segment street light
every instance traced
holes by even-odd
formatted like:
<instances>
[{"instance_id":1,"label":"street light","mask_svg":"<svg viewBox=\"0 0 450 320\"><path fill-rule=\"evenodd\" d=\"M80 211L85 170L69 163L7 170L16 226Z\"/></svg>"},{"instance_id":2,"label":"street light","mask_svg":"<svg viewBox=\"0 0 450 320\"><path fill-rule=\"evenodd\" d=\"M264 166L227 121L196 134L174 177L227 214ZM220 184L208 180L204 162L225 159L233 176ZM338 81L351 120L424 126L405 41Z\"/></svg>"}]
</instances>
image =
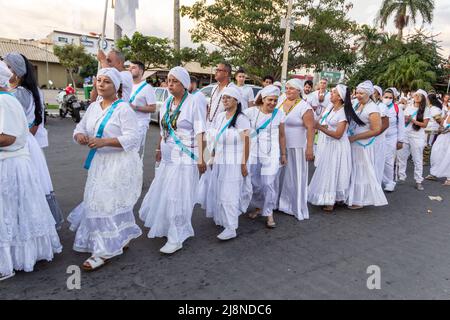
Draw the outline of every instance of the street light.
<instances>
[{"instance_id":1,"label":"street light","mask_svg":"<svg viewBox=\"0 0 450 320\"><path fill-rule=\"evenodd\" d=\"M286 19L286 25L285 40L283 57L282 72L281 81L284 89L287 81L288 66L289 50L290 37L291 27L291 22L293 7L293 0L288 0L288 9Z\"/></svg>"},{"instance_id":2,"label":"street light","mask_svg":"<svg viewBox=\"0 0 450 320\"><path fill-rule=\"evenodd\" d=\"M53 42L47 39L42 39L44 40L40 40L39 43L45 45L46 55L46 67L47 85L47 89L50 83L49 74L49 72L48 49L48 45L53 45Z\"/></svg>"}]
</instances>

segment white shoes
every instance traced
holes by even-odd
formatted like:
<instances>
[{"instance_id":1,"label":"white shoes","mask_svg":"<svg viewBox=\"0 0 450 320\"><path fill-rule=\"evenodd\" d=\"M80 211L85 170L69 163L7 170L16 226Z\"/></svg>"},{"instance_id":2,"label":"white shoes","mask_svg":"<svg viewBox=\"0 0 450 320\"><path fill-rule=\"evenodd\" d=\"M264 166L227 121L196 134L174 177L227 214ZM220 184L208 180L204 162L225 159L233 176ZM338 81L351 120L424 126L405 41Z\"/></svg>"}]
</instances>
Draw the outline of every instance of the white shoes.
<instances>
[{"instance_id":1,"label":"white shoes","mask_svg":"<svg viewBox=\"0 0 450 320\"><path fill-rule=\"evenodd\" d=\"M0 276L0 281L3 281L11 278L15 276L15 272L12 273L12 274L5 276Z\"/></svg>"},{"instance_id":2,"label":"white shoes","mask_svg":"<svg viewBox=\"0 0 450 320\"><path fill-rule=\"evenodd\" d=\"M172 254L181 249L182 249L182 243L171 243L168 241L165 245L165 246L160 249L160 252L166 254Z\"/></svg>"},{"instance_id":3,"label":"white shoes","mask_svg":"<svg viewBox=\"0 0 450 320\"><path fill-rule=\"evenodd\" d=\"M217 236L217 238L223 241L229 240L237 237L236 230L228 229L226 228L222 233Z\"/></svg>"}]
</instances>

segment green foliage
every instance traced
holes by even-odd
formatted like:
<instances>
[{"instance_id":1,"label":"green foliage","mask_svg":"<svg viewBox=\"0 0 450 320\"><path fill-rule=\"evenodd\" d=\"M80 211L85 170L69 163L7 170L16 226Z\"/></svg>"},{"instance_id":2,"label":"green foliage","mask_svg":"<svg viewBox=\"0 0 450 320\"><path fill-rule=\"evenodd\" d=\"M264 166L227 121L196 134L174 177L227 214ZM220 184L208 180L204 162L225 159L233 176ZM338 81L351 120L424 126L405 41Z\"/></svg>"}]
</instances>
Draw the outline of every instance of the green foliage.
<instances>
[{"instance_id":1,"label":"green foliage","mask_svg":"<svg viewBox=\"0 0 450 320\"><path fill-rule=\"evenodd\" d=\"M83 78L87 78L96 75L98 71L98 62L93 56L89 55L89 59L88 63L81 67L79 71L79 75Z\"/></svg>"},{"instance_id":2,"label":"green foliage","mask_svg":"<svg viewBox=\"0 0 450 320\"><path fill-rule=\"evenodd\" d=\"M269 74L280 77L283 54L284 36L285 30L280 28L280 21L286 14L286 0L224 0L209 4L204 0L198 0L191 6L184 6L180 9L182 14L196 21L196 26L191 32L192 40L197 43L208 42L220 48L221 52L233 65L244 67L249 74L259 77ZM356 57L348 42L356 28L356 24L348 19L347 14L352 5L346 5L345 0L323 0L319 2L308 0L300 0L295 2L293 16L295 27L291 33L291 38L288 70L291 71L304 66L313 67L317 70L321 70L325 66L345 69L350 67L355 61Z\"/></svg>"},{"instance_id":3,"label":"green foliage","mask_svg":"<svg viewBox=\"0 0 450 320\"><path fill-rule=\"evenodd\" d=\"M70 44L65 46L54 46L54 54L59 58L60 62L67 70L71 78L74 85L75 85L74 74L78 74L81 67L88 66L92 61L91 56L85 52L84 47Z\"/></svg>"}]
</instances>

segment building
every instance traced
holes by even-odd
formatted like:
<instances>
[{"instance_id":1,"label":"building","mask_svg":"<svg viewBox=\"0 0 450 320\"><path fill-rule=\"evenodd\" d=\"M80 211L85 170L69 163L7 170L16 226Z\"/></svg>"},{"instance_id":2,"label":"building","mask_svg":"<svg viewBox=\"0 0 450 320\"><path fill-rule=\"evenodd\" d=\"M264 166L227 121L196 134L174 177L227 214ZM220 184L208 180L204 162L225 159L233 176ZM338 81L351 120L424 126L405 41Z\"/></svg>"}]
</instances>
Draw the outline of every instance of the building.
<instances>
[{"instance_id":1,"label":"building","mask_svg":"<svg viewBox=\"0 0 450 320\"><path fill-rule=\"evenodd\" d=\"M84 47L87 53L94 55L97 55L99 48L101 47L103 51L108 52L114 48L114 39L106 38L100 47L100 36L87 35L55 30L47 36L47 40L52 44L52 48L54 45L59 46L64 46L70 44Z\"/></svg>"},{"instance_id":2,"label":"building","mask_svg":"<svg viewBox=\"0 0 450 320\"><path fill-rule=\"evenodd\" d=\"M204 86L209 84L214 81L214 67L208 67L204 68L197 62L187 62L184 66L191 76L197 77L200 83L200 86ZM166 80L167 77L170 70L167 68L152 68L147 70L144 74L144 78L149 79L156 78L160 80Z\"/></svg>"},{"instance_id":3,"label":"building","mask_svg":"<svg viewBox=\"0 0 450 320\"><path fill-rule=\"evenodd\" d=\"M66 69L59 63L59 58L50 51L40 47L37 44L34 40L15 40L0 38L0 55L3 56L10 52L18 52L26 56L33 66L34 67L38 83L40 87L48 87L48 80L51 80L53 84L52 87L63 88L67 86L68 82Z\"/></svg>"}]
</instances>

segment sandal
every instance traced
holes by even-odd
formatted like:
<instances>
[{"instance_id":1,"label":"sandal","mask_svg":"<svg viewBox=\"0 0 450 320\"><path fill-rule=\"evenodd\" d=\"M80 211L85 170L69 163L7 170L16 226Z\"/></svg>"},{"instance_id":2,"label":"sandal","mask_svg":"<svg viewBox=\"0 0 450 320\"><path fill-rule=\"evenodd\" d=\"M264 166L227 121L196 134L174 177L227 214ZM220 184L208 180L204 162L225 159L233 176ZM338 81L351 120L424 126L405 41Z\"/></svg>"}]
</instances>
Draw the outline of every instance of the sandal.
<instances>
[{"instance_id":1,"label":"sandal","mask_svg":"<svg viewBox=\"0 0 450 320\"><path fill-rule=\"evenodd\" d=\"M437 177L430 174L431 175L429 175L425 178L426 180L437 181L438 180Z\"/></svg>"},{"instance_id":2,"label":"sandal","mask_svg":"<svg viewBox=\"0 0 450 320\"><path fill-rule=\"evenodd\" d=\"M11 278L15 276L15 272L14 272L9 275L4 276L0 276L0 281L3 281Z\"/></svg>"},{"instance_id":3,"label":"sandal","mask_svg":"<svg viewBox=\"0 0 450 320\"><path fill-rule=\"evenodd\" d=\"M249 218L253 220L257 218L260 214L261 210L260 209L256 209L256 210L250 213L249 212L249 216L248 214Z\"/></svg>"},{"instance_id":4,"label":"sandal","mask_svg":"<svg viewBox=\"0 0 450 320\"><path fill-rule=\"evenodd\" d=\"M270 229L272 229L276 228L276 223L273 221L267 221L266 223L266 227Z\"/></svg>"},{"instance_id":5,"label":"sandal","mask_svg":"<svg viewBox=\"0 0 450 320\"><path fill-rule=\"evenodd\" d=\"M363 209L363 206L351 205L353 206L348 206L348 209L353 210L358 210Z\"/></svg>"},{"instance_id":6,"label":"sandal","mask_svg":"<svg viewBox=\"0 0 450 320\"><path fill-rule=\"evenodd\" d=\"M450 181L448 178L443 184L443 186L450 186Z\"/></svg>"},{"instance_id":7,"label":"sandal","mask_svg":"<svg viewBox=\"0 0 450 320\"><path fill-rule=\"evenodd\" d=\"M82 266L82 269L85 271L90 272L95 271L99 269L108 263L108 261L110 260L101 258L95 257L91 257L85 261ZM87 264L90 266L89 267L85 265Z\"/></svg>"},{"instance_id":8,"label":"sandal","mask_svg":"<svg viewBox=\"0 0 450 320\"><path fill-rule=\"evenodd\" d=\"M324 211L328 213L332 213L334 210L334 206L325 206L321 209Z\"/></svg>"}]
</instances>

